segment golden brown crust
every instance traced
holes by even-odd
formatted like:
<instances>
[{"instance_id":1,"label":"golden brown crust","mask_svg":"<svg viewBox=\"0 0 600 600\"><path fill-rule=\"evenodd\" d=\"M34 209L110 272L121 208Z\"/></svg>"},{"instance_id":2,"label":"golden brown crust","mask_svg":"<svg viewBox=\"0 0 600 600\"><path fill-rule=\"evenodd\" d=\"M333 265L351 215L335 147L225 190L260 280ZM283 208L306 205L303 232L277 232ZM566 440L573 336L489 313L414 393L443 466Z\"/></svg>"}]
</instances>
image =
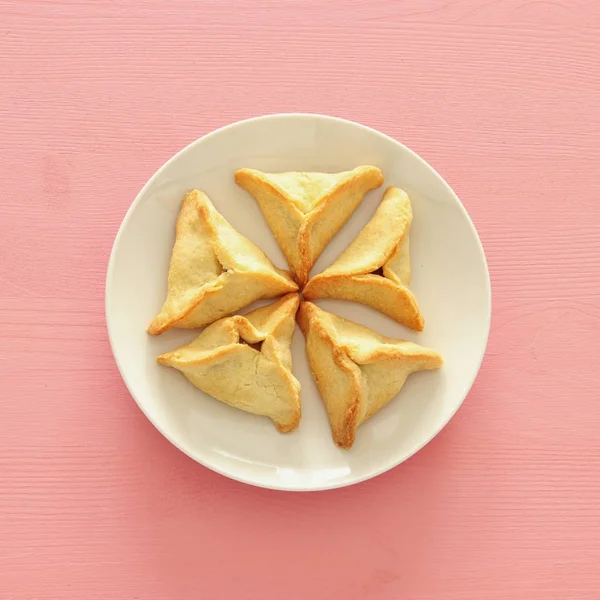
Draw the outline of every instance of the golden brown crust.
<instances>
[{"instance_id":1,"label":"golden brown crust","mask_svg":"<svg viewBox=\"0 0 600 600\"><path fill-rule=\"evenodd\" d=\"M301 418L300 385L292 373L290 345L295 323L294 319L299 302L298 294L289 294L273 303L242 316L238 315L219 320L207 327L192 343L157 357L158 364L179 369L193 385L229 405L248 412L269 417L280 432L289 432L297 427Z\"/></svg>"},{"instance_id":2,"label":"golden brown crust","mask_svg":"<svg viewBox=\"0 0 600 600\"><path fill-rule=\"evenodd\" d=\"M303 289L305 299L334 298L356 302L370 306L382 312L402 324L418 331L423 331L424 320L414 296L408 287L410 281L409 234L412 219L412 211L409 198L401 189L391 186L386 192L374 216L356 238L331 266L311 279Z\"/></svg>"},{"instance_id":3,"label":"golden brown crust","mask_svg":"<svg viewBox=\"0 0 600 600\"><path fill-rule=\"evenodd\" d=\"M383 175L377 167L363 166L348 172L332 174L295 172L274 174L263 173L252 169L240 169L235 174L235 182L255 197L288 262L292 274L299 285L304 285L308 279L310 270L328 243L344 224L362 200L367 192L383 184Z\"/></svg>"},{"instance_id":4,"label":"golden brown crust","mask_svg":"<svg viewBox=\"0 0 600 600\"><path fill-rule=\"evenodd\" d=\"M424 320L413 294L407 287L395 283L386 277L370 274L366 275L318 275L312 278L302 291L305 299L310 301L322 298L342 299L367 305L385 314L396 321L416 331L422 331L424 327Z\"/></svg>"},{"instance_id":5,"label":"golden brown crust","mask_svg":"<svg viewBox=\"0 0 600 600\"><path fill-rule=\"evenodd\" d=\"M331 353L334 365L347 380L348 388L344 400L344 406L340 414L331 414L327 405L333 437L336 444L343 448L350 448L354 441L354 434L358 426L359 409L361 402L361 383L360 372L356 365L351 361L345 351L337 346L330 330L319 320L316 306L308 302L301 302L297 315L298 324L306 339L307 353L312 373L322 397L327 396L329 392L328 369L324 368L322 373L319 373L319 361L323 359L310 351L309 335L316 336L327 348Z\"/></svg>"},{"instance_id":6,"label":"golden brown crust","mask_svg":"<svg viewBox=\"0 0 600 600\"><path fill-rule=\"evenodd\" d=\"M322 310L310 302L301 302L297 315L297 320L306 340L307 353L312 372L328 412L334 441L338 446L348 449L354 442L358 427L367 419L383 407L399 392L409 374L420 370L440 368L443 361L438 353L412 343L382 336L367 328Z\"/></svg>"},{"instance_id":7,"label":"golden brown crust","mask_svg":"<svg viewBox=\"0 0 600 600\"><path fill-rule=\"evenodd\" d=\"M299 288L287 272L276 268L261 250L239 233L219 214L206 196L197 190L192 190L184 197L176 228L176 237L169 269L167 298L160 312L148 327L148 334L157 335L172 327L185 328L201 327L234 312L260 298L268 298L295 291Z\"/></svg>"},{"instance_id":8,"label":"golden brown crust","mask_svg":"<svg viewBox=\"0 0 600 600\"><path fill-rule=\"evenodd\" d=\"M185 317L210 296L219 293L223 288L223 282L216 282L212 287L207 287L198 294L183 310L179 311L175 314L168 315L163 312L156 316L147 328L147 332L152 335L158 335L173 327L182 328L195 328L202 325L190 324L186 324Z\"/></svg>"}]
</instances>

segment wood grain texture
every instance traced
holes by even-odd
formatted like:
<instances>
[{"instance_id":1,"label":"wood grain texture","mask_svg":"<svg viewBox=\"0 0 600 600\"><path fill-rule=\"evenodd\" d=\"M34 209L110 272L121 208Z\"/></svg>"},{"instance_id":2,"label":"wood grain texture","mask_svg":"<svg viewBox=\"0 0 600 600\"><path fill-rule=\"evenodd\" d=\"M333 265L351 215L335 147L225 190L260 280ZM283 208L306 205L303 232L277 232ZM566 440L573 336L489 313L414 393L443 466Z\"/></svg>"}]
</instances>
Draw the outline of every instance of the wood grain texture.
<instances>
[{"instance_id":1,"label":"wood grain texture","mask_svg":"<svg viewBox=\"0 0 600 600\"><path fill-rule=\"evenodd\" d=\"M507 598L597 600L600 596L600 183L600 4L592 0L375 0L371 2L243 0L25 1L0 0L0 417L0 598L14 600L107 599L188 600L240 599L503 600ZM402 140L434 165L454 187L476 222L488 256L494 289L493 327L487 357L473 391L451 424L415 458L372 482L329 493L292 495L247 488L204 470L170 446L140 413L122 383L111 356L102 315L104 276L112 241L127 207L152 172L179 148L216 127L252 115L287 111L325 112L363 122Z\"/></svg>"}]
</instances>

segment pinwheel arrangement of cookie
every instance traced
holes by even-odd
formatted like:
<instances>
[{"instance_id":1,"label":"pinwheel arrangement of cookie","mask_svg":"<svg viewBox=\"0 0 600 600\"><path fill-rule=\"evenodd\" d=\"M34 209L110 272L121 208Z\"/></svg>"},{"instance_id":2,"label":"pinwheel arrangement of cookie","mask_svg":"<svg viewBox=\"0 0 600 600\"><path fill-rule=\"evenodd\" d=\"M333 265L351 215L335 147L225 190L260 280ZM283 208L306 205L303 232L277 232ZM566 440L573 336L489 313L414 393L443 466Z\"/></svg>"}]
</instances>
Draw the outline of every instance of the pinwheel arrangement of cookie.
<instances>
[{"instance_id":1,"label":"pinwheel arrangement of cookie","mask_svg":"<svg viewBox=\"0 0 600 600\"><path fill-rule=\"evenodd\" d=\"M180 370L192 384L213 397L239 409L270 418L281 433L295 430L301 419L300 384L293 375L290 345L296 320L305 337L308 360L329 417L334 442L347 450L353 445L358 427L396 396L412 372L439 368L443 362L440 354L411 342L385 337L368 328L325 311L310 301L322 298L335 298L368 305L410 328L420 332L425 325L415 297L410 290L410 261L409 236L413 212L408 194L396 187L389 187L371 220L332 265L310 279L310 270L333 236L340 230L369 191L383 185L383 175L377 167L365 166L335 174L304 172L267 173L245 168L235 172L235 181L255 198L289 265L290 272L278 269L257 246L238 232L219 214L205 194L194 189L184 197L176 226L176 237L169 268L167 299L147 331L154 336L172 328L205 328L192 343L157 357L160 364ZM257 299L282 297L275 302L244 315L232 315Z\"/></svg>"}]
</instances>

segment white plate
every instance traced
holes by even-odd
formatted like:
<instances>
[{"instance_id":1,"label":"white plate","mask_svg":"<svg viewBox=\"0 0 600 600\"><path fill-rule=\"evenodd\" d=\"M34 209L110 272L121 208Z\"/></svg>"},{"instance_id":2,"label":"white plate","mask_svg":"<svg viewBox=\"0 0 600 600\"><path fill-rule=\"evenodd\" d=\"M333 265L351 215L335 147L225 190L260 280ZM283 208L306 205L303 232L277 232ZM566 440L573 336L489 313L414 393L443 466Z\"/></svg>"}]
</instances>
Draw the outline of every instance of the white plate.
<instances>
[{"instance_id":1,"label":"white plate","mask_svg":"<svg viewBox=\"0 0 600 600\"><path fill-rule=\"evenodd\" d=\"M460 406L475 379L485 351L490 324L491 294L486 260L476 231L461 202L434 169L406 147L381 133L358 124L326 116L295 114L266 116L236 123L200 138L169 160L144 186L127 213L116 238L109 263L106 288L106 316L111 345L121 375L140 408L163 435L194 460L226 476L258 486L290 490L317 490L345 486L371 478L401 463L429 442L444 426ZM169 260L174 239L174 226L184 192L195 187L206 192L216 207L235 228L259 245L278 267L288 267L254 199L234 184L233 175L237 168L250 167L266 171L343 171L365 164L376 165L384 172L385 185L369 194L341 232L333 239L313 269L313 275L333 261L368 221L387 186L394 184L409 192L415 215L411 231L412 287L426 320L425 332L416 334L367 307L340 301L318 302L324 308L391 336L413 340L441 352L446 362L440 371L413 374L398 396L359 429L354 447L346 452L332 443L327 417L306 361L302 335L297 328L292 347L295 374L302 386L303 417L299 428L291 434L279 434L269 420L233 409L195 389L179 372L156 365L154 357L193 339L198 332L172 331L153 338L144 331L164 301Z\"/></svg>"}]
</instances>

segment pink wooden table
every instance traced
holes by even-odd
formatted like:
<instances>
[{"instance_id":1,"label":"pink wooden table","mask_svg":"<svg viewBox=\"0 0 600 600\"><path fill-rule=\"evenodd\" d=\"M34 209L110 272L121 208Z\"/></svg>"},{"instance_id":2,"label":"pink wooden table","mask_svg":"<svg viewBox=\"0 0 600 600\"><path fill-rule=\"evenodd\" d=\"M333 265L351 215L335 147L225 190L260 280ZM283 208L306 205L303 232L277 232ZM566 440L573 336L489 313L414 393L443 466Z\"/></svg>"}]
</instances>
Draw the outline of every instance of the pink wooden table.
<instances>
[{"instance_id":1,"label":"pink wooden table","mask_svg":"<svg viewBox=\"0 0 600 600\"><path fill-rule=\"evenodd\" d=\"M507 600L599 600L600 591L600 4L595 0L381 0L369 1L179 0L95 1L0 0L0 542L0 599L5 600L221 600ZM225 479L192 462L159 435L129 397L110 354L103 314L104 276L112 241L126 209L147 178L176 150L216 127L253 115L289 111L323 112L363 122L398 138L433 164L453 186L474 218L488 254L494 293L494 318L487 358L471 394L453 421L431 444L406 463L372 482L333 492L298 495L257 490Z\"/></svg>"}]
</instances>

